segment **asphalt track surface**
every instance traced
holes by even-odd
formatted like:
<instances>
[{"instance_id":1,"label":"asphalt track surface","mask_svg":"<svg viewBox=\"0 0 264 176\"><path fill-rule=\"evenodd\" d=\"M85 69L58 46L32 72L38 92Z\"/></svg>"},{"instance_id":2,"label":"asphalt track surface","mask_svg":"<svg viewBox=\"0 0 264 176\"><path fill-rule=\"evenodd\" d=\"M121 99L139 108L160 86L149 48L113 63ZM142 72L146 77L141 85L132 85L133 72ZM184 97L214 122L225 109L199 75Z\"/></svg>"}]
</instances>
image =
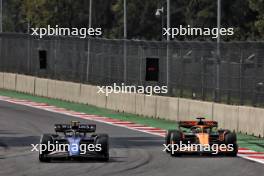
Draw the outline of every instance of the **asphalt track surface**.
<instances>
[{"instance_id":1,"label":"asphalt track surface","mask_svg":"<svg viewBox=\"0 0 264 176\"><path fill-rule=\"evenodd\" d=\"M198 175L205 176L261 176L264 172L264 165L237 157L236 158L228 157L194 156L184 156L177 158L173 158L162 151L163 138L148 134L124 128L87 120L81 119L46 111L0 101L0 175L3 176L42 176L53 175L58 176L65 175L76 175L81 176L94 175L99 176L103 175L112 176L127 176L131 175L136 176L172 176L176 175L183 176L194 176ZM41 134L46 133L53 133L53 125L56 123L63 123L68 122L71 120L77 120L87 123L95 123L97 126L97 132L102 133L108 133L110 137L110 162L88 161L83 162L79 161L55 161L51 163L40 163L38 160L38 153L31 151L31 144L38 144Z\"/></svg>"}]
</instances>

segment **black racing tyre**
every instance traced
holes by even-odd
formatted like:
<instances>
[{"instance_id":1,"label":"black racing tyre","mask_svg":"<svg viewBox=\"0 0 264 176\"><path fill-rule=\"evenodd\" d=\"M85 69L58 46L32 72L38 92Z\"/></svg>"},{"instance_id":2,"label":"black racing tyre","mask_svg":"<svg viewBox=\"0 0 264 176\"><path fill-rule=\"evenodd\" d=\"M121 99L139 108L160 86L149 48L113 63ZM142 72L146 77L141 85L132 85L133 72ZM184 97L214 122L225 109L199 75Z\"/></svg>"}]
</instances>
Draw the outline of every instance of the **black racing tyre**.
<instances>
[{"instance_id":1,"label":"black racing tyre","mask_svg":"<svg viewBox=\"0 0 264 176\"><path fill-rule=\"evenodd\" d=\"M52 134L44 134L41 136L40 143L40 144L48 146L48 143L52 144L53 143ZM47 149L41 152L43 153L40 153L39 151L39 161L42 162L50 162L50 158L47 157L47 153L48 154L52 151L48 151Z\"/></svg>"},{"instance_id":2,"label":"black racing tyre","mask_svg":"<svg viewBox=\"0 0 264 176\"><path fill-rule=\"evenodd\" d=\"M181 139L181 132L176 130L172 132L171 131L171 136L170 141L172 145L176 145L175 144L179 146ZM180 151L174 151L174 153L171 149L171 156L176 156L174 157L178 156L182 156L181 155ZM170 147L173 149L173 146Z\"/></svg>"},{"instance_id":3,"label":"black racing tyre","mask_svg":"<svg viewBox=\"0 0 264 176\"><path fill-rule=\"evenodd\" d=\"M225 134L225 139L224 137L225 143L226 144L235 144L237 140L236 133L232 132L229 132Z\"/></svg>"},{"instance_id":4,"label":"black racing tyre","mask_svg":"<svg viewBox=\"0 0 264 176\"><path fill-rule=\"evenodd\" d=\"M226 153L226 156L236 157L238 152L238 145L237 144L233 144L233 151Z\"/></svg>"},{"instance_id":5,"label":"black racing tyre","mask_svg":"<svg viewBox=\"0 0 264 176\"><path fill-rule=\"evenodd\" d=\"M103 160L104 161L109 161L109 136L106 134L98 134L96 140L96 144L101 144L101 151L99 153L103 155L102 161Z\"/></svg>"},{"instance_id":6,"label":"black racing tyre","mask_svg":"<svg viewBox=\"0 0 264 176\"><path fill-rule=\"evenodd\" d=\"M225 144L227 145L231 145L229 144L233 145L232 148L233 146L233 150L225 154L228 156L232 156L233 157L237 156L238 150L237 140L236 133L232 132L228 132L230 133L225 134Z\"/></svg>"},{"instance_id":7,"label":"black racing tyre","mask_svg":"<svg viewBox=\"0 0 264 176\"><path fill-rule=\"evenodd\" d=\"M170 144L171 144L171 134L177 130L168 130L165 137L165 142L166 146ZM167 153L170 153L170 151L171 150L166 150ZM170 147L168 148L170 149Z\"/></svg>"}]
</instances>

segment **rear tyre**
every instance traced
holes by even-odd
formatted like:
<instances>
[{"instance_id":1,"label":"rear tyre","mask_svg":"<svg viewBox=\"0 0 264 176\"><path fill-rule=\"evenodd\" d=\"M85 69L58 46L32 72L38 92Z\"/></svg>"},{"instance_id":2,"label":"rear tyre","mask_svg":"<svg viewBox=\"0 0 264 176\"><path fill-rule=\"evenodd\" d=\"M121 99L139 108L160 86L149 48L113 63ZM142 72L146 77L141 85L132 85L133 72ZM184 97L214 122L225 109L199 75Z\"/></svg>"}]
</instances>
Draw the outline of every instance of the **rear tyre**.
<instances>
[{"instance_id":1,"label":"rear tyre","mask_svg":"<svg viewBox=\"0 0 264 176\"><path fill-rule=\"evenodd\" d=\"M105 161L109 161L109 136L106 134L99 134L97 135L96 144L100 144L101 146L101 151L99 151L100 154L104 156L103 157L102 160Z\"/></svg>"},{"instance_id":2,"label":"rear tyre","mask_svg":"<svg viewBox=\"0 0 264 176\"><path fill-rule=\"evenodd\" d=\"M233 148L233 150L225 154L228 156L234 157L237 156L238 150L237 140L236 133L230 132L226 134L225 137L225 143L226 145L230 145L231 144Z\"/></svg>"},{"instance_id":3,"label":"rear tyre","mask_svg":"<svg viewBox=\"0 0 264 176\"><path fill-rule=\"evenodd\" d=\"M41 137L40 142L41 146L44 145L45 145L46 149L48 146L48 145L53 143L52 135L50 134L43 134ZM42 162L50 162L51 159L46 156L52 151L48 151L48 149L45 150L40 153L39 151L39 161Z\"/></svg>"},{"instance_id":4,"label":"rear tyre","mask_svg":"<svg viewBox=\"0 0 264 176\"><path fill-rule=\"evenodd\" d=\"M172 149L176 149L172 146L174 145L178 145L179 148L181 146L179 145L181 140L181 132L180 132L176 130L172 132L171 131L171 136L170 140L171 144L171 156L177 157L175 156L181 156L181 155L180 151L175 151Z\"/></svg>"}]
</instances>

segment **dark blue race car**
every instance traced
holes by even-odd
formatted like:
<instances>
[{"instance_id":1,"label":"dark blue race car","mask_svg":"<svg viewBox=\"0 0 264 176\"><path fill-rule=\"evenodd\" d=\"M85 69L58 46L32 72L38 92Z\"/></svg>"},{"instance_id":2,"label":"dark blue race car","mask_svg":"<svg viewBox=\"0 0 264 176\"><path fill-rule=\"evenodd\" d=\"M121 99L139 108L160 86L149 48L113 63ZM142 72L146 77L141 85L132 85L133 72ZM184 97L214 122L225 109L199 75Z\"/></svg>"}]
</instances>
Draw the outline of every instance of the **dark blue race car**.
<instances>
[{"instance_id":1,"label":"dark blue race car","mask_svg":"<svg viewBox=\"0 0 264 176\"><path fill-rule=\"evenodd\" d=\"M92 158L107 161L109 160L109 138L107 134L95 134L96 129L96 125L92 124L81 124L77 121L73 121L69 124L56 124L54 126L56 134L43 134L40 139L39 158L40 162L48 162L54 159L72 159L76 158L81 159L90 159Z\"/></svg>"}]
</instances>

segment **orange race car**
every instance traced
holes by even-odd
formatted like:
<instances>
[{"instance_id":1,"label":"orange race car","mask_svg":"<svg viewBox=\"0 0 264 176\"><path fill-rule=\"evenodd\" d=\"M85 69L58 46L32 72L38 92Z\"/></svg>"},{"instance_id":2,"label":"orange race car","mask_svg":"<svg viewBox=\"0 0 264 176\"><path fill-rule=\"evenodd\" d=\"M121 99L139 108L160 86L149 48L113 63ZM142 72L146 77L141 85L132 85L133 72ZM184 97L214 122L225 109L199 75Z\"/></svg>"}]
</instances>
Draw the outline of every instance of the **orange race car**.
<instances>
[{"instance_id":1,"label":"orange race car","mask_svg":"<svg viewBox=\"0 0 264 176\"><path fill-rule=\"evenodd\" d=\"M183 154L190 153L199 153L201 154L205 153L212 154L224 154L228 156L237 156L238 149L236 133L229 130L222 129L218 129L218 123L215 121L211 121L203 120L206 118L201 117L197 117L198 121L178 121L178 129L174 130L168 130L165 139L165 147L164 151L171 154L173 156L179 156Z\"/></svg>"}]
</instances>

